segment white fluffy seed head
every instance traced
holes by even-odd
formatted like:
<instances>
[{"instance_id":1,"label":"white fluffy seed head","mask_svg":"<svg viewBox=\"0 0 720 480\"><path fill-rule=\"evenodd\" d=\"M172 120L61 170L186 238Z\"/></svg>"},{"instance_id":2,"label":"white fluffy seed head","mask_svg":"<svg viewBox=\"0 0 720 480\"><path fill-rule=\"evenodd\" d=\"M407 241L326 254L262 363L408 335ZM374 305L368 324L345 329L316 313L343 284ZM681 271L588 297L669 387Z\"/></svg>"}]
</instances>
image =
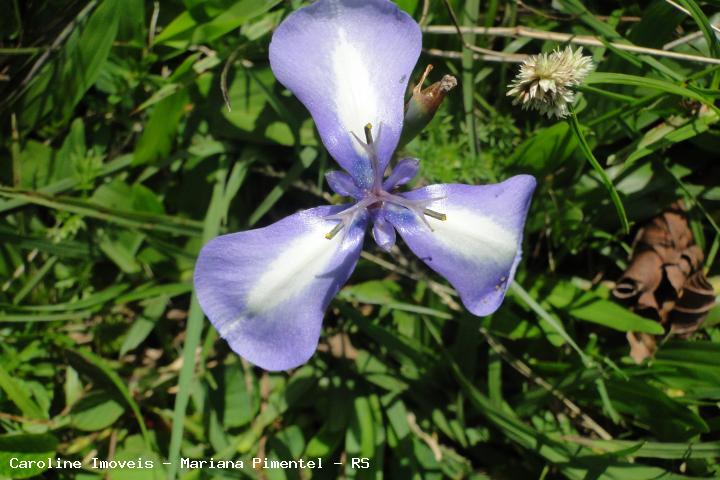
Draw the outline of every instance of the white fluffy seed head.
<instances>
[{"instance_id":1,"label":"white fluffy seed head","mask_svg":"<svg viewBox=\"0 0 720 480\"><path fill-rule=\"evenodd\" d=\"M533 109L550 117L563 118L569 114L568 104L573 104L575 97L572 87L581 84L586 75L593 70L594 65L590 57L582 55L582 47L574 51L571 47L567 47L563 50L557 49L550 53L543 53L535 55L524 61L518 74L510 85L507 95L515 97L512 104L521 104L523 109Z\"/></svg>"}]
</instances>

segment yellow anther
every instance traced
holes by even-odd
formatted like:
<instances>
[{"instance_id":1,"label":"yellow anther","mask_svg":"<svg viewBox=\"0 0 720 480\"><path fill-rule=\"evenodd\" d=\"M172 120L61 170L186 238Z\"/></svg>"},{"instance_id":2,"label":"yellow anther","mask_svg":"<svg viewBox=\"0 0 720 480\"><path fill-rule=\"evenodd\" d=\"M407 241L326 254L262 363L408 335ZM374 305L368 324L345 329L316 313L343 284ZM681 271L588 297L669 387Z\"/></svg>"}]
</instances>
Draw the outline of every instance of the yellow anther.
<instances>
[{"instance_id":1,"label":"yellow anther","mask_svg":"<svg viewBox=\"0 0 720 480\"><path fill-rule=\"evenodd\" d=\"M373 143L373 139L371 131L372 127L373 126L369 123L365 125L364 130L365 135L366 139L366 143L369 145Z\"/></svg>"},{"instance_id":2,"label":"yellow anther","mask_svg":"<svg viewBox=\"0 0 720 480\"><path fill-rule=\"evenodd\" d=\"M344 222L340 222L329 232L325 234L325 238L329 240L330 240L336 236L338 232L340 232L344 226Z\"/></svg>"}]
</instances>

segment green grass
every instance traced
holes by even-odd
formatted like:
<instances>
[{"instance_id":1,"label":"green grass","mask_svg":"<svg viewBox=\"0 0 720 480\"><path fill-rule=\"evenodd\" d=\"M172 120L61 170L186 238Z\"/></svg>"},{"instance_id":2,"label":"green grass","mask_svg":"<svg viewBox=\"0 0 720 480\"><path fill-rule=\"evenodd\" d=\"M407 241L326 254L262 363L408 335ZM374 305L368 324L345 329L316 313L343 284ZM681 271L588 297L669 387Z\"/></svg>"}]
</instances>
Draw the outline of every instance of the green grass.
<instances>
[{"instance_id":1,"label":"green grass","mask_svg":"<svg viewBox=\"0 0 720 480\"><path fill-rule=\"evenodd\" d=\"M259 371L231 352L207 321L192 294L193 261L203 243L218 234L267 225L292 212L329 202L323 172L336 168L320 142L306 110L274 80L266 55L273 28L303 1L267 0L137 0L9 1L0 17L0 478L106 478L101 470L11 470L9 457L154 461L155 469L110 471L110 479L139 478L470 478L670 479L720 477L720 308L713 309L703 327L686 340L667 338L660 326L613 303L608 291L624 270L637 226L679 198L686 200L693 234L707 256L705 269L717 292L720 284L716 255L720 242L719 66L621 50L609 43L661 48L671 40L699 32L672 51L717 59L720 47L712 27L720 12L715 2L677 0L687 15L662 0L639 2L594 0L450 2L462 26L530 28L599 38L605 45L585 48L599 66L581 89L572 121L550 120L512 106L504 91L518 67L513 63L479 61L456 35L424 35L423 48L458 53L454 58L422 56L413 77L433 62L431 81L451 72L460 82L429 126L400 153L421 159L420 184L439 182L490 183L522 172L537 176L538 186L527 223L523 262L503 307L489 318L468 315L452 289L405 250L388 256L368 241L357 269L326 314L320 349L305 366L284 374ZM505 53L535 53L561 46L555 42L467 34L466 42ZM323 458L324 470L254 472L248 462L257 456L280 460ZM640 366L632 362L625 336L628 330L658 335L659 352ZM245 469L190 471L179 469L179 457L244 460ZM452 25L445 2L430 2L428 25ZM420 21L423 1L404 0L397 3ZM349 468L350 458L370 458L367 470Z\"/></svg>"}]
</instances>

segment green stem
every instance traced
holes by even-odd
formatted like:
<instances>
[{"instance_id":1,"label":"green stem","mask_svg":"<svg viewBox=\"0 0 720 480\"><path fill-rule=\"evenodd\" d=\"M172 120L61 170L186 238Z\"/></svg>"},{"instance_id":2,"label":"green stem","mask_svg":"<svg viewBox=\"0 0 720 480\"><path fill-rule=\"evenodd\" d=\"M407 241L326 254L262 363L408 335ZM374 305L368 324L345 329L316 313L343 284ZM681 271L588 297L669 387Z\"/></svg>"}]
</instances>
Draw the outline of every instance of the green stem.
<instances>
[{"instance_id":1,"label":"green stem","mask_svg":"<svg viewBox=\"0 0 720 480\"><path fill-rule=\"evenodd\" d=\"M474 60L474 52L467 48L463 44L462 65L463 70L462 77L463 102L465 113L465 120L469 142L470 153L473 158L478 155L478 145L474 111L475 69ZM463 15L463 26L476 26L479 14L480 3L479 0L468 0L465 4ZM475 34L465 34L463 39L470 44L474 44L475 40Z\"/></svg>"},{"instance_id":2,"label":"green stem","mask_svg":"<svg viewBox=\"0 0 720 480\"><path fill-rule=\"evenodd\" d=\"M185 341L182 356L183 361L179 376L177 392L172 420L172 427L169 450L168 460L171 464L168 468L168 479L172 480L176 478L180 459L185 419L196 365L196 353L200 343L204 321L204 315L197 298L193 294L188 317ZM221 167L217 174L217 179L205 219L203 231L203 244L218 235L221 223L229 206L228 193L226 187L226 182L228 175L227 167Z\"/></svg>"},{"instance_id":3,"label":"green stem","mask_svg":"<svg viewBox=\"0 0 720 480\"><path fill-rule=\"evenodd\" d=\"M539 304L535 301L525 289L514 280L510 285L510 291L519 298L532 310L541 318L551 326L578 354L586 367L591 368L596 366L594 361L584 353L582 349L577 344L558 321Z\"/></svg>"},{"instance_id":4,"label":"green stem","mask_svg":"<svg viewBox=\"0 0 720 480\"><path fill-rule=\"evenodd\" d=\"M574 109L571 104L570 109L570 115L568 118L569 125L579 141L580 148L588 161L596 172L600 177L602 182L609 193L625 233L629 233L630 227L624 207L617 191L604 170L593 154L582 131Z\"/></svg>"}]
</instances>

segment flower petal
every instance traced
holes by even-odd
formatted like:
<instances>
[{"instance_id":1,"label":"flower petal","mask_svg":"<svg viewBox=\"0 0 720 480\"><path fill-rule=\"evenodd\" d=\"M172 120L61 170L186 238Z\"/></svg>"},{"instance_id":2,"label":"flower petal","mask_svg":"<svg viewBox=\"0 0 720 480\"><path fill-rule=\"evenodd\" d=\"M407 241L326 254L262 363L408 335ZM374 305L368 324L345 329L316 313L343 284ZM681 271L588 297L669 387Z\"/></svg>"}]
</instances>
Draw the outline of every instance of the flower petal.
<instances>
[{"instance_id":1,"label":"flower petal","mask_svg":"<svg viewBox=\"0 0 720 480\"><path fill-rule=\"evenodd\" d=\"M328 171L325 176L329 186L336 194L357 199L362 197L363 193L357 186L350 175L343 171L334 170L332 171Z\"/></svg>"},{"instance_id":2,"label":"flower petal","mask_svg":"<svg viewBox=\"0 0 720 480\"><path fill-rule=\"evenodd\" d=\"M475 315L490 315L500 306L520 260L524 223L536 183L532 176L518 175L498 184L479 186L452 184L433 185L404 194L406 198L414 200L424 199L431 200L427 208L446 215L446 220L438 220L429 216L425 217L433 229L432 231L413 212L401 207L393 206L386 212L386 218L393 223L412 251L434 270L445 277L455 287L467 309Z\"/></svg>"},{"instance_id":3,"label":"flower petal","mask_svg":"<svg viewBox=\"0 0 720 480\"><path fill-rule=\"evenodd\" d=\"M338 222L323 218L343 210L345 206L331 207L325 206L299 212L264 228L217 237L204 246L197 260L194 277L195 289L202 309L223 338L227 340L234 351L256 365L269 370L284 370L298 366L307 361L316 349L320 333L322 319L329 303L351 274L359 257L367 221L364 216L329 240L325 236Z\"/></svg>"},{"instance_id":4,"label":"flower petal","mask_svg":"<svg viewBox=\"0 0 720 480\"><path fill-rule=\"evenodd\" d=\"M418 23L387 0L320 0L310 6L299 9L284 20L275 31L270 46L270 62L277 79L294 93L312 114L324 144L336 161L356 179L359 186L367 187L372 184L373 174L368 154L354 138L351 132L364 140L364 126L369 123L373 126L380 166L383 171L395 149L402 129L405 91L410 75L419 56L421 45L421 32Z\"/></svg>"},{"instance_id":5,"label":"flower petal","mask_svg":"<svg viewBox=\"0 0 720 480\"><path fill-rule=\"evenodd\" d=\"M375 213L372 218L373 222L373 237L377 245L382 249L389 252L396 242L396 234L394 226L385 219L385 210L384 208L380 211Z\"/></svg>"},{"instance_id":6,"label":"flower petal","mask_svg":"<svg viewBox=\"0 0 720 480\"><path fill-rule=\"evenodd\" d=\"M396 186L405 184L412 180L416 176L419 169L419 160L412 158L404 158L399 160L389 176L385 180L383 184L383 189L388 191Z\"/></svg>"}]
</instances>

